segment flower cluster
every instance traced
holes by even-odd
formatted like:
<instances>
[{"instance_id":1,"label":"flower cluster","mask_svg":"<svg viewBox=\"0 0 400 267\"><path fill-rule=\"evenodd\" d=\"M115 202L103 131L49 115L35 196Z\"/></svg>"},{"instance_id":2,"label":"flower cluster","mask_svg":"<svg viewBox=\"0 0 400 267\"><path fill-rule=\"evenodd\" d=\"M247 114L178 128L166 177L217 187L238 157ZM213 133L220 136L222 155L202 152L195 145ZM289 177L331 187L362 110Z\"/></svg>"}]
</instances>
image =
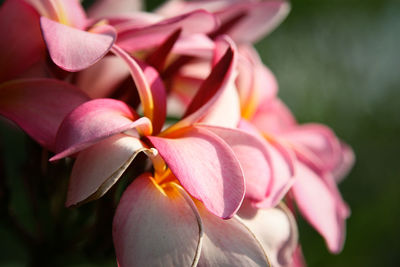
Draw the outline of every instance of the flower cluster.
<instances>
[{"instance_id":1,"label":"flower cluster","mask_svg":"<svg viewBox=\"0 0 400 267\"><path fill-rule=\"evenodd\" d=\"M5 0L0 11L1 30L0 99L0 114L13 121L44 148L54 153L50 162L69 157L74 159L67 196L66 205L71 206L98 199L114 186L129 167L145 170L124 191L115 213L113 223L113 240L119 266L303 266L294 213L298 212L323 236L330 252L339 253L343 245L346 219L350 213L337 188L337 184L350 169L354 158L351 148L339 140L328 127L316 123L300 125L277 95L278 85L272 73L264 66L252 44L273 30L286 17L290 4L284 0L247 0L169 1L152 13L140 12L140 1L98 0L85 12L79 0ZM142 152L149 158L147 162L138 162L133 159Z\"/></svg>"}]
</instances>

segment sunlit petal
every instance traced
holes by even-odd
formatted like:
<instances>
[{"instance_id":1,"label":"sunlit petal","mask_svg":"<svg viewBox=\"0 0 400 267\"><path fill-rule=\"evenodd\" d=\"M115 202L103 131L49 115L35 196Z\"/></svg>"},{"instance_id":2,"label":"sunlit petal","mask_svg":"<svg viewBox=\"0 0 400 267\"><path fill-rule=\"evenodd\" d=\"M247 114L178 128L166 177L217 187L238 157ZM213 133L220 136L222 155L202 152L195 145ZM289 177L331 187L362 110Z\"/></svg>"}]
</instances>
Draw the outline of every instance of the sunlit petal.
<instances>
[{"instance_id":1,"label":"sunlit petal","mask_svg":"<svg viewBox=\"0 0 400 267\"><path fill-rule=\"evenodd\" d=\"M154 183L149 174L145 174L135 180L125 191L121 199L115 214L113 224L113 238L118 262L120 267L143 266L196 266L201 249L202 231L201 221L194 205L190 203L190 197L184 196L185 192L176 185L171 183L165 184L162 188Z\"/></svg>"}]
</instances>

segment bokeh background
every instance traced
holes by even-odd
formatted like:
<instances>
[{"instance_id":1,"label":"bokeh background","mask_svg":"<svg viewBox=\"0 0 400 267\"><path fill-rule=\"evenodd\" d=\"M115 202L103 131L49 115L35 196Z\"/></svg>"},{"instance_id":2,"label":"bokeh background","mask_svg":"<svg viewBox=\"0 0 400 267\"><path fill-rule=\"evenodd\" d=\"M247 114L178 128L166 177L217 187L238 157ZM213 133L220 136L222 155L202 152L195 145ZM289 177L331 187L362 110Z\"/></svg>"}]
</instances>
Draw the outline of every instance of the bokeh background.
<instances>
[{"instance_id":1,"label":"bokeh background","mask_svg":"<svg viewBox=\"0 0 400 267\"><path fill-rule=\"evenodd\" d=\"M303 221L300 222L300 237L308 266L400 266L400 258L400 120L400 0L292 0L292 11L280 27L256 45L264 62L275 73L280 85L280 96L295 114L299 122L318 122L326 124L333 128L337 135L352 146L356 155L356 164L348 177L340 185L341 192L351 208L352 214L347 223L347 239L343 252L337 256L329 254L321 237ZM23 152L27 142L25 136L16 129L6 129L2 125L0 138L5 165L1 171L9 177L17 177L8 181L14 188L25 187L17 178L21 173L21 162L26 162ZM16 233L10 232L8 219L0 216L0 266L26 266L29 261L29 255L22 241ZM71 253L57 258L58 266L115 266L113 260L107 260L101 256ZM29 199L24 198L23 193L13 192L13 198L20 215L24 218L24 208ZM150 11L163 1L146 1L147 7ZM27 215L25 219L28 221L32 218ZM67 234L60 231L60 236Z\"/></svg>"}]
</instances>

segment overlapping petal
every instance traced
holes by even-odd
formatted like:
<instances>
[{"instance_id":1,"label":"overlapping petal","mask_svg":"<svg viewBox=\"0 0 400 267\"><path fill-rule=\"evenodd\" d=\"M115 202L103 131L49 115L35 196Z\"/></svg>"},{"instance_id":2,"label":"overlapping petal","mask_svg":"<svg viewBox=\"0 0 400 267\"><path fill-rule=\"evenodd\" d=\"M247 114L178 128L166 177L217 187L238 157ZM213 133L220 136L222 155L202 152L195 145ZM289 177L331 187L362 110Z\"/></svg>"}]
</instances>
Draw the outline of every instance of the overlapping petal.
<instances>
[{"instance_id":1,"label":"overlapping petal","mask_svg":"<svg viewBox=\"0 0 400 267\"><path fill-rule=\"evenodd\" d=\"M161 155L184 188L194 197L202 201L208 210L218 216L224 218L230 218L238 209L244 197L245 188L242 170L238 161L232 149L219 137L206 129L193 127L190 127L173 132L167 136L159 137L149 136L148 138Z\"/></svg>"},{"instance_id":2,"label":"overlapping petal","mask_svg":"<svg viewBox=\"0 0 400 267\"><path fill-rule=\"evenodd\" d=\"M179 186L172 183L165 184L161 187L155 183L148 174L144 174L135 180L125 191L121 199L115 214L113 224L113 238L118 262L120 267L143 266L196 266L201 249L202 233L202 227L200 218L194 205L190 203L190 198L186 196L183 190L179 190Z\"/></svg>"},{"instance_id":3,"label":"overlapping petal","mask_svg":"<svg viewBox=\"0 0 400 267\"><path fill-rule=\"evenodd\" d=\"M264 200L271 186L272 182L273 172L271 166L271 160L269 151L268 151L266 142L262 139L241 130L218 127L204 126L200 126L216 134L220 137L231 147L234 152L236 157L239 161L244 174L246 186L246 197L258 201Z\"/></svg>"},{"instance_id":4,"label":"overlapping petal","mask_svg":"<svg viewBox=\"0 0 400 267\"><path fill-rule=\"evenodd\" d=\"M215 29L218 24L217 21L213 15L203 10L195 10L195 11L168 19L159 22L145 27L133 25L131 28L127 27L123 30L118 31L118 36L117 45L122 48L130 52L151 48L162 43L168 36L178 29L182 30L182 36L186 36L197 33L207 33Z\"/></svg>"},{"instance_id":5,"label":"overlapping petal","mask_svg":"<svg viewBox=\"0 0 400 267\"><path fill-rule=\"evenodd\" d=\"M114 45L111 51L114 53L126 62L130 70L133 79L137 88L143 109L144 115L149 118L152 123L154 133L157 134L161 129L164 123L166 115L166 91L158 72L154 68L143 62L139 62L133 59L131 56L118 46Z\"/></svg>"},{"instance_id":6,"label":"overlapping petal","mask_svg":"<svg viewBox=\"0 0 400 267\"><path fill-rule=\"evenodd\" d=\"M131 129L136 129L143 134L147 134L151 132L151 122L145 117L139 118L135 111L123 102L111 99L96 99L83 104L72 111L63 121L58 131L56 139L56 155L50 160L56 160L73 154L88 147L93 144L113 135L119 133L127 131Z\"/></svg>"},{"instance_id":7,"label":"overlapping petal","mask_svg":"<svg viewBox=\"0 0 400 267\"><path fill-rule=\"evenodd\" d=\"M294 217L285 205L281 203L277 208L263 209L257 209L253 207L248 203L241 206L239 213L239 215L245 224L259 239L268 256L272 266L291 266L293 255L298 245L298 232L296 223Z\"/></svg>"},{"instance_id":8,"label":"overlapping petal","mask_svg":"<svg viewBox=\"0 0 400 267\"><path fill-rule=\"evenodd\" d=\"M122 134L116 134L80 152L77 157L73 167L70 179L66 205L69 206L96 199L105 194L118 180L139 153L146 150L144 144L137 138Z\"/></svg>"},{"instance_id":9,"label":"overlapping petal","mask_svg":"<svg viewBox=\"0 0 400 267\"><path fill-rule=\"evenodd\" d=\"M198 266L204 267L207 266L235 266L239 267L244 266L270 266L267 255L259 241L251 230L237 217L232 218L228 220L223 220L208 212L200 203L197 206L199 210L203 224L204 230L204 236L201 255Z\"/></svg>"},{"instance_id":10,"label":"overlapping petal","mask_svg":"<svg viewBox=\"0 0 400 267\"><path fill-rule=\"evenodd\" d=\"M296 165L296 181L292 188L293 194L300 211L305 218L324 238L330 251L334 253L337 253L341 251L344 242L345 228L345 220L348 215L348 211L346 211L343 203L338 198L339 196L335 193L331 187L333 184L330 185L323 181L316 171L300 161Z\"/></svg>"},{"instance_id":11,"label":"overlapping petal","mask_svg":"<svg viewBox=\"0 0 400 267\"><path fill-rule=\"evenodd\" d=\"M258 200L256 205L260 208L268 208L275 207L282 199L294 182L295 167L294 164L294 155L278 140L271 137L264 143L264 149L267 149L270 158L271 180L266 194L263 199L254 198L253 200ZM260 139L264 138L257 129L251 124L244 120L241 120L238 127L243 130L255 136Z\"/></svg>"},{"instance_id":12,"label":"overlapping petal","mask_svg":"<svg viewBox=\"0 0 400 267\"><path fill-rule=\"evenodd\" d=\"M36 141L51 151L55 151L55 143L57 131L65 116L74 109L89 99L84 93L74 86L68 83L51 79L25 79L23 80L16 80L4 83L0 85L0 114L10 119L16 123Z\"/></svg>"},{"instance_id":13,"label":"overlapping petal","mask_svg":"<svg viewBox=\"0 0 400 267\"><path fill-rule=\"evenodd\" d=\"M102 58L111 48L116 38L116 33L112 27L103 25L98 29L94 28L92 32L85 31L62 24L42 16L40 20L43 36L51 57L55 64L68 71L78 71L86 68L92 65Z\"/></svg>"}]
</instances>

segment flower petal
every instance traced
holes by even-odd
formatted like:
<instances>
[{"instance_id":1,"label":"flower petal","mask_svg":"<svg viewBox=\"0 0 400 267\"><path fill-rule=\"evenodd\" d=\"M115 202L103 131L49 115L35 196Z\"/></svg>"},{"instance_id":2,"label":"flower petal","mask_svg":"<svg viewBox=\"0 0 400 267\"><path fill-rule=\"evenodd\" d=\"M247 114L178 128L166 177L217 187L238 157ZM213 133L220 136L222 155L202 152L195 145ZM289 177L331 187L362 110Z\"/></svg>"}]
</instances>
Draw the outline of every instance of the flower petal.
<instances>
[{"instance_id":1,"label":"flower petal","mask_svg":"<svg viewBox=\"0 0 400 267\"><path fill-rule=\"evenodd\" d=\"M178 29L182 29L181 36L187 36L196 33L207 33L215 29L217 25L217 21L213 15L203 10L195 10L195 11L175 17L164 20L146 27L139 27L135 26L132 28L126 28L122 31L118 31L118 36L117 45L125 50L132 52L139 50L148 49L160 44L171 34Z\"/></svg>"},{"instance_id":2,"label":"flower petal","mask_svg":"<svg viewBox=\"0 0 400 267\"><path fill-rule=\"evenodd\" d=\"M121 0L117 1L113 0L101 0L96 2L90 8L88 13L90 17L95 18L100 18L104 17L109 16L121 15L136 11L140 11L142 8L144 3L140 0Z\"/></svg>"},{"instance_id":3,"label":"flower petal","mask_svg":"<svg viewBox=\"0 0 400 267\"><path fill-rule=\"evenodd\" d=\"M230 147L220 138L206 129L198 128L193 127L174 132L165 138L150 136L148 138L155 147L185 189L195 198L203 202L207 209L216 215L223 218L230 218L238 209L244 197L245 190L243 174L238 161Z\"/></svg>"},{"instance_id":4,"label":"flower petal","mask_svg":"<svg viewBox=\"0 0 400 267\"><path fill-rule=\"evenodd\" d=\"M1 5L0 12L0 34L1 38L0 47L0 56L1 60L0 65L0 82L6 81L16 77L22 73L35 63L39 61L39 59L45 56L45 46L41 36L39 21L39 16L34 9L21 0L7 0ZM28 39L30 43L26 43Z\"/></svg>"},{"instance_id":5,"label":"flower petal","mask_svg":"<svg viewBox=\"0 0 400 267\"><path fill-rule=\"evenodd\" d=\"M151 132L151 122L145 117L139 118L135 111L133 110L123 102L112 99L97 99L85 103L74 110L66 117L60 126L56 139L56 150L57 154L50 160L56 160L73 154L90 146L95 143L100 141L115 134L127 131L131 129L135 129L144 134Z\"/></svg>"},{"instance_id":6,"label":"flower petal","mask_svg":"<svg viewBox=\"0 0 400 267\"><path fill-rule=\"evenodd\" d=\"M193 203L191 203L190 197L186 196L184 190L180 190L179 186L172 183L165 184L161 187L155 183L149 174L144 174L135 180L125 191L121 199L116 211L113 223L113 236L116 253L119 266L124 267L129 266L196 266L200 252L202 237L202 227L200 218Z\"/></svg>"},{"instance_id":7,"label":"flower petal","mask_svg":"<svg viewBox=\"0 0 400 267\"><path fill-rule=\"evenodd\" d=\"M273 175L271 167L271 160L266 141L242 130L208 126L204 125L205 126L200 126L216 134L220 137L231 147L239 161L244 174L246 185L246 197L258 201L264 200L272 183L272 177Z\"/></svg>"},{"instance_id":8,"label":"flower petal","mask_svg":"<svg viewBox=\"0 0 400 267\"><path fill-rule=\"evenodd\" d=\"M342 142L341 141L340 147L341 145L341 159L335 167L333 171L333 174L336 182L339 182L347 175L354 164L355 160L355 156L353 151L350 146Z\"/></svg>"},{"instance_id":9,"label":"flower petal","mask_svg":"<svg viewBox=\"0 0 400 267\"><path fill-rule=\"evenodd\" d=\"M272 266L291 266L292 257L297 247L298 241L298 232L296 223L293 216L286 206L280 204L277 208L263 209L259 209L253 208L248 202L241 207L239 211L239 215L245 224L257 237L260 241L268 256Z\"/></svg>"},{"instance_id":10,"label":"flower petal","mask_svg":"<svg viewBox=\"0 0 400 267\"><path fill-rule=\"evenodd\" d=\"M267 256L262 246L255 236L237 216L228 220L223 220L210 213L199 203L197 204L202 219L204 230L203 246L198 266L236 266L240 267L245 266L255 266L270 266Z\"/></svg>"},{"instance_id":11,"label":"flower petal","mask_svg":"<svg viewBox=\"0 0 400 267\"><path fill-rule=\"evenodd\" d=\"M222 27L233 18L241 13L246 15L224 33L228 34L235 42L242 43L254 43L277 27L287 15L290 9L290 4L284 0L275 0L273 1L236 1L236 4L229 4L233 1L226 1L228 5L225 10L219 10L217 13L217 17L222 20L221 27Z\"/></svg>"},{"instance_id":12,"label":"flower petal","mask_svg":"<svg viewBox=\"0 0 400 267\"><path fill-rule=\"evenodd\" d=\"M232 42L225 38L221 38L216 43L216 47L214 54L217 62L212 71L200 87L197 92L185 113L185 118L173 125L161 134L166 134L177 129L191 125L197 122L202 122L215 125L222 120L225 119L223 126L235 127L239 120L240 116L239 103L236 91L234 87L232 87L234 80L234 71L236 59L236 50ZM220 112L214 112L214 109L220 110L228 106L232 112L228 112L229 116L222 117ZM226 110L224 114L227 115ZM227 47L224 51L223 49Z\"/></svg>"},{"instance_id":13,"label":"flower petal","mask_svg":"<svg viewBox=\"0 0 400 267\"><path fill-rule=\"evenodd\" d=\"M321 124L305 124L296 127L284 134L284 138L294 145L296 149L308 154L308 157L312 157L313 162L318 165L324 170L330 171L339 164L342 154L340 143L338 139L331 129Z\"/></svg>"},{"instance_id":14,"label":"flower petal","mask_svg":"<svg viewBox=\"0 0 400 267\"><path fill-rule=\"evenodd\" d=\"M306 165L299 161L296 167L296 181L292 188L293 195L301 213L305 218L324 238L330 251L334 253L339 253L341 250L344 242L345 228L345 218L349 215L344 212L342 203L338 202L337 196L316 172Z\"/></svg>"},{"instance_id":15,"label":"flower petal","mask_svg":"<svg viewBox=\"0 0 400 267\"><path fill-rule=\"evenodd\" d=\"M278 85L276 79L272 73L262 62L256 50L251 45L241 45L239 48L239 53L238 76L236 80L236 84L239 92L242 111L242 116L247 119L252 118L259 105L265 103L276 96L278 89Z\"/></svg>"},{"instance_id":16,"label":"flower petal","mask_svg":"<svg viewBox=\"0 0 400 267\"><path fill-rule=\"evenodd\" d=\"M116 38L116 34L112 27L103 25L102 28L102 33L97 33L84 31L61 24L42 16L40 20L43 36L51 57L54 63L63 69L69 71L78 71L86 68L92 65L102 58L110 49ZM107 27L107 31L103 30Z\"/></svg>"},{"instance_id":17,"label":"flower petal","mask_svg":"<svg viewBox=\"0 0 400 267\"><path fill-rule=\"evenodd\" d=\"M281 133L291 129L297 125L294 117L288 108L279 98L274 98L269 101L260 104L255 113L250 120L256 127L264 133L271 134L281 134Z\"/></svg>"},{"instance_id":18,"label":"flower petal","mask_svg":"<svg viewBox=\"0 0 400 267\"><path fill-rule=\"evenodd\" d=\"M295 171L294 162L295 156L281 144L281 142L276 139L269 137L264 144L265 147L268 151L270 158L270 167L272 170L272 181L266 194L263 200L260 201L255 205L260 208L269 208L274 207L281 201L284 196L288 191L294 182L294 177ZM239 123L239 128L244 130L253 135L261 139L263 137L253 125L244 120Z\"/></svg>"},{"instance_id":19,"label":"flower petal","mask_svg":"<svg viewBox=\"0 0 400 267\"><path fill-rule=\"evenodd\" d=\"M111 56L107 56L90 67L77 73L76 83L78 87L85 92L92 98L102 98L109 97L114 91L125 79L129 78L130 73L128 67L124 61L120 58L116 56L112 55Z\"/></svg>"},{"instance_id":20,"label":"flower petal","mask_svg":"<svg viewBox=\"0 0 400 267\"><path fill-rule=\"evenodd\" d=\"M70 179L66 205L70 206L97 199L104 195L118 180L138 154L146 149L139 139L122 134L116 134L80 152L77 157L73 167Z\"/></svg>"},{"instance_id":21,"label":"flower petal","mask_svg":"<svg viewBox=\"0 0 400 267\"><path fill-rule=\"evenodd\" d=\"M162 81L158 72L152 67L143 62L136 61L128 54L115 44L112 49L113 54L114 53L126 62L130 70L133 79L136 85L143 108L144 115L150 119L153 125L154 134L157 134L161 129L164 123L166 116L166 91Z\"/></svg>"},{"instance_id":22,"label":"flower petal","mask_svg":"<svg viewBox=\"0 0 400 267\"><path fill-rule=\"evenodd\" d=\"M51 151L55 151L55 141L57 131L64 117L76 107L89 99L86 95L77 88L70 84L61 81L49 79L26 79L22 80L15 80L0 85L0 114L10 119L16 123L36 141Z\"/></svg>"}]
</instances>

